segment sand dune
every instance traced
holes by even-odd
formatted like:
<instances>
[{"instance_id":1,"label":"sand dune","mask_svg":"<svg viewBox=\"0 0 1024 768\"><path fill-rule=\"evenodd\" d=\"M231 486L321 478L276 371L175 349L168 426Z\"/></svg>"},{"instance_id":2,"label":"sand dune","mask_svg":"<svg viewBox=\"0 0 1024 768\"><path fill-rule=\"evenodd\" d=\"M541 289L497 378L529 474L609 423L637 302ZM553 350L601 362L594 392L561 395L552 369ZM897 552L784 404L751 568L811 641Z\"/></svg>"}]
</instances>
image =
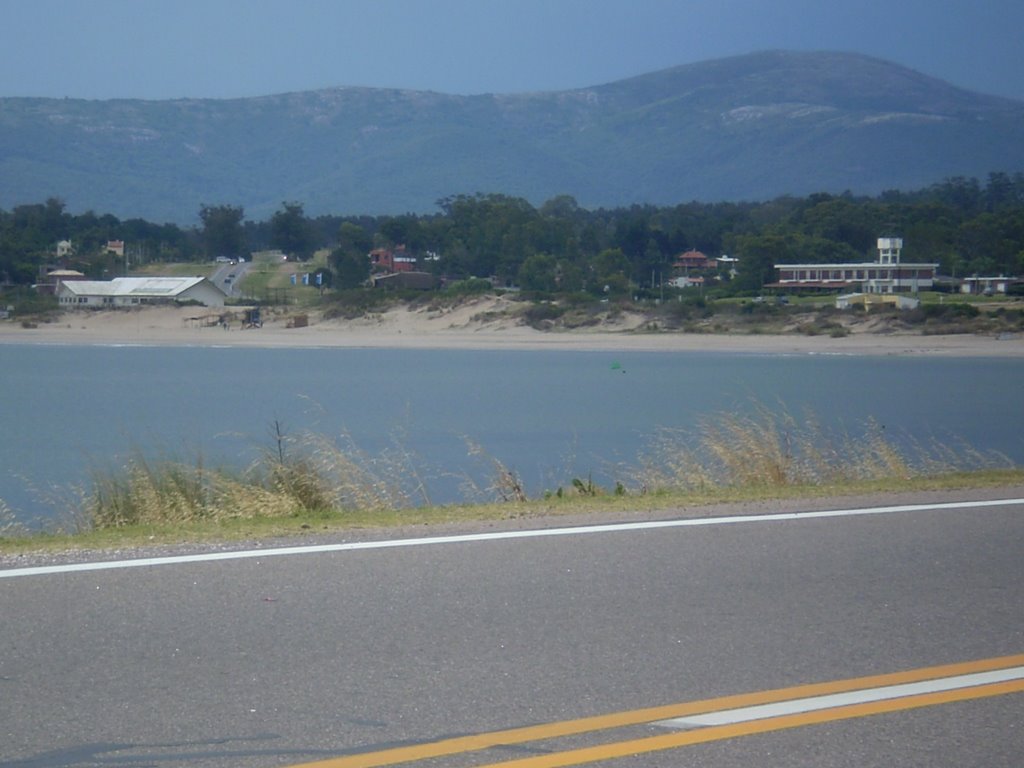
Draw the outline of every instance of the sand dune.
<instances>
[{"instance_id":1,"label":"sand dune","mask_svg":"<svg viewBox=\"0 0 1024 768\"><path fill-rule=\"evenodd\" d=\"M481 299L450 310L398 308L384 313L351 320L325 319L309 314L306 327L295 327L296 311L265 314L262 328L243 328L239 318L226 327L216 324L216 311L202 308L153 307L145 309L67 312L55 321L28 327L17 321L0 321L0 344L223 346L276 347L528 349L675 351L714 351L779 354L851 354L855 355L932 354L951 356L1024 356L1024 336L938 335L855 333L839 338L793 334L701 334L674 332L645 332L638 329L638 322L627 317L616 325L567 331L538 331L501 316L494 299Z\"/></svg>"}]
</instances>

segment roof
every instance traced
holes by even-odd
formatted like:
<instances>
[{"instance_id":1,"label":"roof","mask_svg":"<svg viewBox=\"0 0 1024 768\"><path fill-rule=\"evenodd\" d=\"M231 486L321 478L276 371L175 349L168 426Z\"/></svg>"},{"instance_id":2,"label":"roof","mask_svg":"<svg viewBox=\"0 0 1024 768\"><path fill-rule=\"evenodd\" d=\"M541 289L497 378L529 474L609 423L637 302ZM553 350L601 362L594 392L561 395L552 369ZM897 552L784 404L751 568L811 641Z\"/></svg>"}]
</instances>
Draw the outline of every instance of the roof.
<instances>
[{"instance_id":1,"label":"roof","mask_svg":"<svg viewBox=\"0 0 1024 768\"><path fill-rule=\"evenodd\" d=\"M685 267L691 267L704 269L712 267L716 265L716 260L709 257L701 252L695 250L691 250L674 257L673 267L679 269Z\"/></svg>"},{"instance_id":2,"label":"roof","mask_svg":"<svg viewBox=\"0 0 1024 768\"><path fill-rule=\"evenodd\" d=\"M62 284L63 290L79 295L107 296L164 297L174 297L205 281L205 277L122 277L107 281L75 281Z\"/></svg>"},{"instance_id":3,"label":"roof","mask_svg":"<svg viewBox=\"0 0 1024 768\"><path fill-rule=\"evenodd\" d=\"M780 288L789 290L818 288L831 290L847 288L845 289L852 289L860 285L863 281L848 281L836 279L827 281L811 281L807 280L765 283L763 288Z\"/></svg>"}]
</instances>

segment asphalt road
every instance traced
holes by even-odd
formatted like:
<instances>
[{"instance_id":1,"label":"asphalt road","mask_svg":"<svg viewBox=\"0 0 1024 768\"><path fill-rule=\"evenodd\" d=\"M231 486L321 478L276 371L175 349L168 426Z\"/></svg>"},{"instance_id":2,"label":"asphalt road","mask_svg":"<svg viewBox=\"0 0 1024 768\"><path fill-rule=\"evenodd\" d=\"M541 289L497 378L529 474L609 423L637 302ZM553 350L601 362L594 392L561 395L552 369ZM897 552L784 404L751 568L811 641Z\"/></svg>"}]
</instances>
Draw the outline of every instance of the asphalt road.
<instances>
[{"instance_id":1,"label":"asphalt road","mask_svg":"<svg viewBox=\"0 0 1024 768\"><path fill-rule=\"evenodd\" d=\"M495 539L470 538L412 545L258 556L85 571L0 571L0 768L57 768L65 766L286 766L468 735L759 691L1024 653L1024 506L1020 503L828 517L806 517ZM1019 766L1024 763L1024 693L1019 692L711 741L590 764L612 766ZM448 755L418 765L466 766L548 756L573 748L665 733L665 726L643 723L629 728Z\"/></svg>"},{"instance_id":2,"label":"asphalt road","mask_svg":"<svg viewBox=\"0 0 1024 768\"><path fill-rule=\"evenodd\" d=\"M240 295L239 285L247 272L252 267L251 262L241 262L232 264L219 264L209 279L230 297L235 297Z\"/></svg>"}]
</instances>

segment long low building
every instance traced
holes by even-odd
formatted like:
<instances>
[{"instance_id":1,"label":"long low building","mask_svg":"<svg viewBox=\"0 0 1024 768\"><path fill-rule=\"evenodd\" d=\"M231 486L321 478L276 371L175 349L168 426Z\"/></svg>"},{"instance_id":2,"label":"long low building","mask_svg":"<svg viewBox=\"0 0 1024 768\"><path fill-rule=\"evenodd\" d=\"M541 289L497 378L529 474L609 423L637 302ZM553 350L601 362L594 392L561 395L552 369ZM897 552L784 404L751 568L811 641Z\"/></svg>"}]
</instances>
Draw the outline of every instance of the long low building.
<instances>
[{"instance_id":1,"label":"long low building","mask_svg":"<svg viewBox=\"0 0 1024 768\"><path fill-rule=\"evenodd\" d=\"M869 263L775 264L778 275L777 282L764 286L779 289L797 290L801 289L855 291L863 293L885 294L927 291L932 289L939 265L935 263L901 263L902 238L883 237L877 239L878 261Z\"/></svg>"},{"instance_id":2,"label":"long low building","mask_svg":"<svg viewBox=\"0 0 1024 768\"><path fill-rule=\"evenodd\" d=\"M205 277L122 277L107 281L90 281L86 280L60 281L57 290L59 305L68 309L120 308L147 305L195 302L210 307L224 307L226 294Z\"/></svg>"},{"instance_id":3,"label":"long low building","mask_svg":"<svg viewBox=\"0 0 1024 768\"><path fill-rule=\"evenodd\" d=\"M890 265L874 263L837 263L833 264L775 264L779 279L768 287L796 289L843 290L855 289L870 293L890 293L926 291L932 289L938 265L930 263L910 263Z\"/></svg>"}]
</instances>

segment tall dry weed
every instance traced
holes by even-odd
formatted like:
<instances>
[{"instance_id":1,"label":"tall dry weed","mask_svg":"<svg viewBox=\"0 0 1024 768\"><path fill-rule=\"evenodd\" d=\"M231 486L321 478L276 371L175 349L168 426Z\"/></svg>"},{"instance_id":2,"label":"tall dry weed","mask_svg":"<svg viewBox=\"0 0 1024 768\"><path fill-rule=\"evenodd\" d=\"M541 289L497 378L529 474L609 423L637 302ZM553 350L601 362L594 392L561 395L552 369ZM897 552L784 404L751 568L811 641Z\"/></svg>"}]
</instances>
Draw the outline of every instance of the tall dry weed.
<instances>
[{"instance_id":1,"label":"tall dry weed","mask_svg":"<svg viewBox=\"0 0 1024 768\"><path fill-rule=\"evenodd\" d=\"M255 477L262 477L265 485L271 489L294 498L305 508L311 510L373 510L394 509L411 505L410 497L403 485L403 480L410 475L394 454L368 455L345 434L336 441L312 432L303 432L295 436L285 436L275 453L265 455L261 464L250 470Z\"/></svg>"},{"instance_id":2,"label":"tall dry weed","mask_svg":"<svg viewBox=\"0 0 1024 768\"><path fill-rule=\"evenodd\" d=\"M0 497L0 538L24 535L27 531L26 527L19 521L14 512L4 500Z\"/></svg>"},{"instance_id":3,"label":"tall dry weed","mask_svg":"<svg viewBox=\"0 0 1024 768\"><path fill-rule=\"evenodd\" d=\"M641 456L634 483L642 490L699 490L717 487L757 487L824 484L909 477L1013 465L1004 456L987 454L945 441L936 441L928 447L912 440L895 438L871 418L855 433L825 427L814 413L807 412L798 419L782 407L776 411L756 403L748 414L717 414L703 419L695 430L660 430Z\"/></svg>"},{"instance_id":4,"label":"tall dry weed","mask_svg":"<svg viewBox=\"0 0 1024 768\"><path fill-rule=\"evenodd\" d=\"M460 486L464 496L473 501L525 502L529 498L520 475L499 459L486 451L481 444L464 435L468 456L483 462L486 468L486 486L482 484L467 473L462 474Z\"/></svg>"},{"instance_id":5,"label":"tall dry weed","mask_svg":"<svg viewBox=\"0 0 1024 768\"><path fill-rule=\"evenodd\" d=\"M309 431L291 435L276 421L271 432L272 444L245 471L233 472L207 467L200 456L190 464L165 457L152 461L137 452L119 468L93 472L91 487L81 492L75 522L76 529L118 527L137 524L161 525L237 518L293 516L310 512L395 511L430 501L421 463L399 442L392 449L370 456L345 435L335 440ZM1014 466L1006 457L983 453L945 439L926 444L894 437L872 419L853 433L824 426L812 412L796 417L780 406L775 410L756 403L748 412L710 414L692 430L658 429L632 467L618 467L627 483L615 482L616 492L700 492L726 487L762 488L775 486L832 484ZM482 473L457 475L464 500L522 502L530 500L521 475L466 437L469 457L482 465ZM570 487L585 495L597 495L600 489L589 481L574 480ZM10 528L11 513L0 503L0 536Z\"/></svg>"},{"instance_id":6,"label":"tall dry weed","mask_svg":"<svg viewBox=\"0 0 1024 768\"><path fill-rule=\"evenodd\" d=\"M91 489L85 496L85 516L96 527L119 527L136 524L177 523L201 519L208 516L210 498L208 485L209 477L201 460L194 465L188 465L168 458L152 461L136 451L119 470L93 470Z\"/></svg>"}]
</instances>

